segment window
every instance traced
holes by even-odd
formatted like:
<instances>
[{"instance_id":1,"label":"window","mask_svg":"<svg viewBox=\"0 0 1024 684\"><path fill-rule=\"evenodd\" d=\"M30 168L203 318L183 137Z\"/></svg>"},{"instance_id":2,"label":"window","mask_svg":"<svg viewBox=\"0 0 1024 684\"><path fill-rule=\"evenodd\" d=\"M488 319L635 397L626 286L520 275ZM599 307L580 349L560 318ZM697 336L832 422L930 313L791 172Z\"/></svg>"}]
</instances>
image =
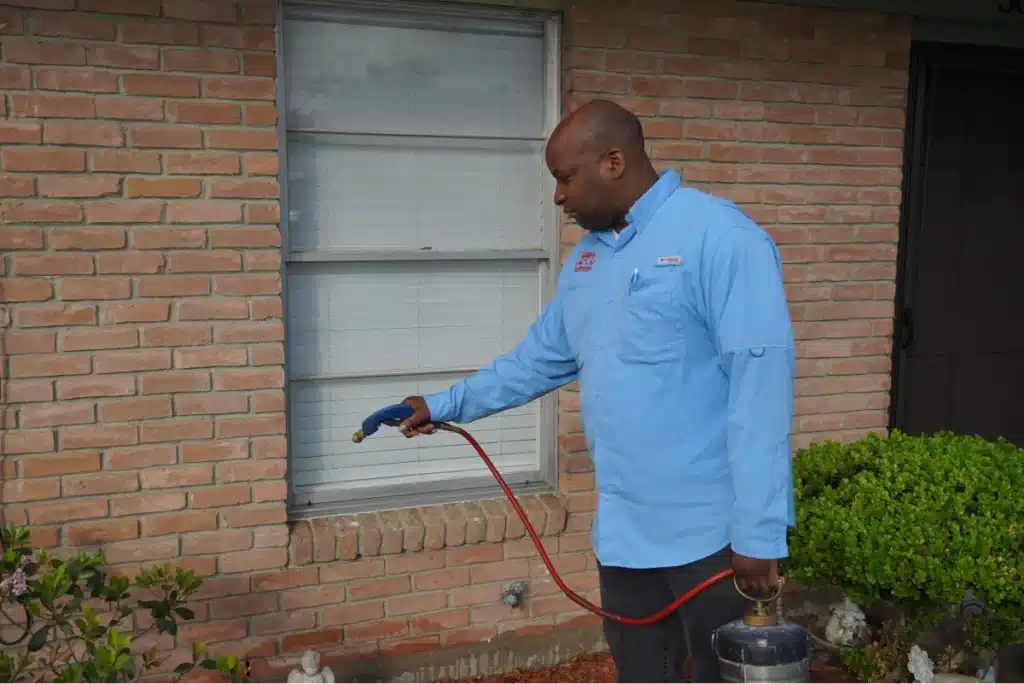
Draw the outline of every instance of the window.
<instances>
[{"instance_id":1,"label":"window","mask_svg":"<svg viewBox=\"0 0 1024 684\"><path fill-rule=\"evenodd\" d=\"M557 22L554 16L533 11L456 8L447 4L322 3L286 6L282 38L282 126L284 130L285 274L291 503L296 516L466 499L497 491L485 466L460 437L448 433L409 441L389 427L357 446L350 438L366 415L405 396L440 390L516 346L552 292L558 262L558 220L550 199L553 188L543 163L543 143L558 118ZM511 484L530 488L554 483L554 400L549 398L475 423L472 430Z\"/></svg>"}]
</instances>

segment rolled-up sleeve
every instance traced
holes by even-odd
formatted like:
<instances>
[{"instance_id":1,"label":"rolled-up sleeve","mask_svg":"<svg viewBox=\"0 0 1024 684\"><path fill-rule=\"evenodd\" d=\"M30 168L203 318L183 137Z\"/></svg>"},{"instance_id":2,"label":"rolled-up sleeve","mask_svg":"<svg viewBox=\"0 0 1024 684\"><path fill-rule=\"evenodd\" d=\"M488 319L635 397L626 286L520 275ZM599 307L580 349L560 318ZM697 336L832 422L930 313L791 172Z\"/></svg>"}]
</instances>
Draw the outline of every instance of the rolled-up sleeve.
<instances>
[{"instance_id":1,"label":"rolled-up sleeve","mask_svg":"<svg viewBox=\"0 0 1024 684\"><path fill-rule=\"evenodd\" d=\"M729 380L727 447L735 495L730 528L732 550L752 558L777 559L787 556L787 529L795 523L789 435L792 423L795 362L793 335L783 284L782 263L775 245L765 232L751 223L723 232L708 251L709 259L703 266L708 319L721 364Z\"/></svg>"},{"instance_id":2,"label":"rolled-up sleeve","mask_svg":"<svg viewBox=\"0 0 1024 684\"><path fill-rule=\"evenodd\" d=\"M560 290L552 298L515 349L497 358L491 365L456 383L446 390L425 397L432 420L468 423L499 412L522 405L570 382L576 378L578 368L566 335L563 318L563 300Z\"/></svg>"}]
</instances>

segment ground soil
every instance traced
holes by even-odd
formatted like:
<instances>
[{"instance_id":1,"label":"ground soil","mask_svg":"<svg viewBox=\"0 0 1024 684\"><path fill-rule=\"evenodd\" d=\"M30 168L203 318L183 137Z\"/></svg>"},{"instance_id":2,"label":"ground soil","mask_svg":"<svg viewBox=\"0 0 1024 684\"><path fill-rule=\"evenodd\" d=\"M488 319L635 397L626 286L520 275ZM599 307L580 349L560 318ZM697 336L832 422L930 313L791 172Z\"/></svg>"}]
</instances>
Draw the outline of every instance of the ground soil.
<instances>
[{"instance_id":1,"label":"ground soil","mask_svg":"<svg viewBox=\"0 0 1024 684\"><path fill-rule=\"evenodd\" d=\"M439 682L544 682L548 683L563 682L577 682L610 683L616 682L616 671L609 654L604 653L581 655L557 666L522 670L501 675L471 677L456 680L440 679ZM853 683L857 681L847 671L835 665L815 660L810 663L810 682Z\"/></svg>"}]
</instances>

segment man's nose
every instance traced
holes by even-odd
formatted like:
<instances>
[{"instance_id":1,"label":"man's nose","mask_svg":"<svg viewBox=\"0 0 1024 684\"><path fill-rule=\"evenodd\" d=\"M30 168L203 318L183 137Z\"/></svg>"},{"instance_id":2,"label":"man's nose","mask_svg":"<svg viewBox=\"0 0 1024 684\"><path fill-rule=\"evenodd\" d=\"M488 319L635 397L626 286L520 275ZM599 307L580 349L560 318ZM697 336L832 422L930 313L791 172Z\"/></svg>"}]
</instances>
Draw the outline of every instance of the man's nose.
<instances>
[{"instance_id":1,"label":"man's nose","mask_svg":"<svg viewBox=\"0 0 1024 684\"><path fill-rule=\"evenodd\" d=\"M561 207L565 202L566 198L564 193L558 190L556 190L554 194L553 199L555 205Z\"/></svg>"}]
</instances>

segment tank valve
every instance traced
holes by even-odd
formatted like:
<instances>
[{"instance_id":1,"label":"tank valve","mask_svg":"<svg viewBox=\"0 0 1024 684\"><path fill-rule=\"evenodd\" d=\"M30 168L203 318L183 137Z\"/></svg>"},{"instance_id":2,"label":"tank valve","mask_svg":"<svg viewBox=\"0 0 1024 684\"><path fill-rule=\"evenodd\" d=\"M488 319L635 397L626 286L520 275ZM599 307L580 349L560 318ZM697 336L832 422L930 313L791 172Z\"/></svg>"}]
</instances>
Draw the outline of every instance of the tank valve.
<instances>
[{"instance_id":1,"label":"tank valve","mask_svg":"<svg viewBox=\"0 0 1024 684\"><path fill-rule=\"evenodd\" d=\"M518 581L512 583L502 591L502 597L503 603L510 606L516 607L520 605L524 599L526 587L524 582Z\"/></svg>"}]
</instances>

